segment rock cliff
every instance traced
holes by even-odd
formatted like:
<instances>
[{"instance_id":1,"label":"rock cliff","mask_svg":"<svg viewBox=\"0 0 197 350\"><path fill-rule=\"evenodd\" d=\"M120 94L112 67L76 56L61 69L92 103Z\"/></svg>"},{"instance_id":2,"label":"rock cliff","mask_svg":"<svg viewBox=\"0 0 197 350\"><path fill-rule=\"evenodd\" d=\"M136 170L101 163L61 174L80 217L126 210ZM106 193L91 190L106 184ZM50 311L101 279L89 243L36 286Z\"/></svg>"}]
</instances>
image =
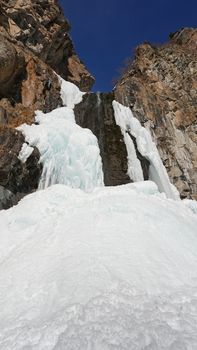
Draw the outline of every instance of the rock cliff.
<instances>
[{"instance_id":1,"label":"rock cliff","mask_svg":"<svg viewBox=\"0 0 197 350\"><path fill-rule=\"evenodd\" d=\"M130 182L129 176L127 174L127 154L120 128L116 125L112 103L114 99L114 92L110 93L91 93L84 95L83 100L81 103L75 106L75 110L76 122L81 126L90 129L96 136L98 140L101 155L103 163L104 181L105 185L121 185Z\"/></svg>"},{"instance_id":2,"label":"rock cliff","mask_svg":"<svg viewBox=\"0 0 197 350\"><path fill-rule=\"evenodd\" d=\"M39 151L35 150L24 165L17 157L24 141L22 134L14 129L22 123L33 123L35 110L40 110L48 112L61 105L60 90L60 84L56 73L79 86L84 91L90 90L94 80L76 54L69 33L70 26L58 5L57 1L49 0L12 0L6 1L0 0L0 150L1 154L0 169L0 208L5 208L13 204L26 193L33 191L37 188L41 169L39 162Z\"/></svg>"},{"instance_id":3,"label":"rock cliff","mask_svg":"<svg viewBox=\"0 0 197 350\"><path fill-rule=\"evenodd\" d=\"M172 181L180 192L182 198L187 197L197 199L197 79L197 29L187 28L170 35L171 39L167 44L156 46L149 43L144 43L137 48L134 60L130 62L123 75L116 85L113 92L105 93L88 93L83 96L83 101L75 107L76 120L79 125L91 129L98 139L103 163L104 179L106 185L118 185L132 181L127 174L127 153L120 128L116 124L112 104L113 98L132 109L134 116L138 118L142 125L149 129L157 146L164 164ZM24 163L18 156L24 141L24 137L16 127L23 123L34 123L35 110L41 110L46 113L60 106L62 102L60 96L60 84L56 73L60 74L63 78L76 84L82 90L87 92L91 89L94 79L77 56L71 39L69 35L70 26L56 0L0 0L0 155L0 208L6 208L15 203L24 195L33 191L37 188L42 169L39 151L35 148L30 157ZM144 179L148 179L149 162L138 152L135 138L131 135L132 139L143 170Z\"/></svg>"},{"instance_id":4,"label":"rock cliff","mask_svg":"<svg viewBox=\"0 0 197 350\"><path fill-rule=\"evenodd\" d=\"M85 67L78 57L74 49L72 41L69 35L70 26L56 0L7 0L9 1L0 0L0 32L10 37L13 43L20 43L33 53L65 79L70 81L79 86L82 91L89 91L94 81L94 79Z\"/></svg>"},{"instance_id":5,"label":"rock cliff","mask_svg":"<svg viewBox=\"0 0 197 350\"><path fill-rule=\"evenodd\" d=\"M171 179L181 194L181 198L188 197L197 199L197 29L185 28L175 33L170 35L170 41L164 45L156 46L146 43L137 47L134 61L131 61L122 77L117 84L114 92L116 100L125 105L131 108L135 116L139 119L142 124L150 130L159 150L161 157Z\"/></svg>"}]
</instances>

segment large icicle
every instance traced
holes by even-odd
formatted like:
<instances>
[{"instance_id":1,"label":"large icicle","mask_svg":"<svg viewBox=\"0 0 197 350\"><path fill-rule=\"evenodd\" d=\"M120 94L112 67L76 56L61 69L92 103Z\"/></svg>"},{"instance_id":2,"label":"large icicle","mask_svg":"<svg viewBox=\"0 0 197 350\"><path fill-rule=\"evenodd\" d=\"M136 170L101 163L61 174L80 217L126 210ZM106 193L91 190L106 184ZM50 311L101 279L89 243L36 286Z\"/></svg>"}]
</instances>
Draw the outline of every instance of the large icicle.
<instances>
[{"instance_id":1,"label":"large icicle","mask_svg":"<svg viewBox=\"0 0 197 350\"><path fill-rule=\"evenodd\" d=\"M150 180L154 181L157 185L160 192L164 192L168 198L176 199L179 198L170 181L167 172L161 160L159 153L155 144L152 140L150 133L143 127L141 125L139 121L134 117L130 108L126 107L114 100L113 105L115 116L116 124L120 126L123 135L127 150L128 156L128 175L135 181L140 181L141 173L142 172L140 162L136 160L137 156L133 149L132 141L128 133L129 131L136 139L136 141L139 152L150 162L149 175Z\"/></svg>"},{"instance_id":2,"label":"large icicle","mask_svg":"<svg viewBox=\"0 0 197 350\"><path fill-rule=\"evenodd\" d=\"M35 120L37 124L30 125L24 124L17 128L22 131L28 144L39 149L41 156L40 160L43 165L43 171L40 181L39 188L42 189L54 184L64 184L74 188L80 188L87 191L99 186L103 186L103 180L102 163L98 143L96 138L90 130L82 128L75 123L75 118L73 109L75 105L81 101L84 93L79 90L78 87L71 83L66 81L59 77L61 84L61 95L63 104L67 107L61 107L56 109L49 113L44 114L40 111L36 112Z\"/></svg>"}]
</instances>

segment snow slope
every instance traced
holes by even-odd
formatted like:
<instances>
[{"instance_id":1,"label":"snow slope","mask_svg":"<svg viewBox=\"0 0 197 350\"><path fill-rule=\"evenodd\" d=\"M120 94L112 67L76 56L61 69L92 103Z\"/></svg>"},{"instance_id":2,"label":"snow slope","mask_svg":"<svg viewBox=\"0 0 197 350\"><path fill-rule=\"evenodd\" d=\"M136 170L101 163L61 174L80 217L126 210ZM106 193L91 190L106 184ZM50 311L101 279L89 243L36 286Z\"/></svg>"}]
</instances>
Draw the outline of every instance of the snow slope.
<instances>
[{"instance_id":1,"label":"snow slope","mask_svg":"<svg viewBox=\"0 0 197 350\"><path fill-rule=\"evenodd\" d=\"M155 184L151 182L141 182L122 186L96 189L92 192L88 193L62 185L56 185L27 196L16 206L6 211L0 211L1 230L0 235L0 350L52 350L74 349L87 350L133 349L159 350L165 349L182 350L193 350L197 348L197 215L188 207L188 203L170 200L158 192Z\"/></svg>"}]
</instances>

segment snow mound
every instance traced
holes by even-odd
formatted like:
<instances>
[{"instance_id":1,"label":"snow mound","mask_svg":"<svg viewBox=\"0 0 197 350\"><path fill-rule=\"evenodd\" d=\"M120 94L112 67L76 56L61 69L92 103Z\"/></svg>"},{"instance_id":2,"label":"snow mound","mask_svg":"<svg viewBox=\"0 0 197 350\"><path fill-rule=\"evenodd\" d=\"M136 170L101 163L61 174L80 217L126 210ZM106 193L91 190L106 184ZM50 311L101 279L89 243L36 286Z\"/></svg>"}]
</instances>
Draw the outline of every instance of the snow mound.
<instances>
[{"instance_id":1,"label":"snow mound","mask_svg":"<svg viewBox=\"0 0 197 350\"><path fill-rule=\"evenodd\" d=\"M184 199L183 202L187 207L191 209L194 214L197 214L197 202L196 200Z\"/></svg>"},{"instance_id":2,"label":"snow mound","mask_svg":"<svg viewBox=\"0 0 197 350\"><path fill-rule=\"evenodd\" d=\"M67 107L62 107L52 111L52 112L45 114L37 110L35 119L38 125L34 124L30 125L24 124L17 128L24 134L26 140L30 145L39 149L41 156L40 160L43 165L42 175L40 181L39 188L42 189L54 184L64 184L74 188L80 188L88 191L93 189L94 187L103 185L103 180L102 163L100 155L100 151L98 145L97 140L90 130L82 128L76 124L73 110Z\"/></svg>"},{"instance_id":3,"label":"snow mound","mask_svg":"<svg viewBox=\"0 0 197 350\"><path fill-rule=\"evenodd\" d=\"M159 193L154 183L148 181L114 187L98 188L88 194L78 189L73 189L63 185L56 185L27 196L16 206L6 211L0 212L0 346L0 350L58 350L65 349L94 350L125 349L130 350L197 349L197 216L182 202L166 199L165 195Z\"/></svg>"},{"instance_id":4,"label":"snow mound","mask_svg":"<svg viewBox=\"0 0 197 350\"><path fill-rule=\"evenodd\" d=\"M128 133L128 132L132 134L136 139L137 146L138 150L145 158L149 160L150 164L149 173L149 179L155 182L159 188L160 192L164 192L168 198L179 199L179 195L170 182L167 172L161 160L159 153L155 144L152 140L151 135L140 123L137 118L134 117L129 107L126 107L114 100L113 102L113 106L115 114L116 124L120 126L124 139L127 150L128 158L128 174L133 181L143 181L143 174L142 170L141 165L137 157L134 145L132 140Z\"/></svg>"}]
</instances>

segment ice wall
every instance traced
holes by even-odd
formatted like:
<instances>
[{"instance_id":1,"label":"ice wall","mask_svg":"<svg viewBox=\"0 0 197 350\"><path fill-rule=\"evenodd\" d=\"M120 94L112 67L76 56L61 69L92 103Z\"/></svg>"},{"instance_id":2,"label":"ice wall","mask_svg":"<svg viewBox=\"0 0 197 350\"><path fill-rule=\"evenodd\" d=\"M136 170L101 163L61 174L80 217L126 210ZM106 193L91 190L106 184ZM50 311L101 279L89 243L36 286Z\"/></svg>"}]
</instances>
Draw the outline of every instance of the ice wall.
<instances>
[{"instance_id":1,"label":"ice wall","mask_svg":"<svg viewBox=\"0 0 197 350\"><path fill-rule=\"evenodd\" d=\"M143 127L141 125L139 121L134 117L130 108L124 106L114 100L113 105L115 116L116 124L120 126L124 139L127 150L128 156L128 174L133 181L143 181L143 175L141 165L137 157L134 145L132 140L128 133L134 136L136 140L138 151L150 162L149 173L149 179L155 182L158 187L160 192L164 192L168 198L178 199L178 195L174 187L170 182L167 172L161 160L159 153L155 144L152 140L150 133Z\"/></svg>"},{"instance_id":2,"label":"ice wall","mask_svg":"<svg viewBox=\"0 0 197 350\"><path fill-rule=\"evenodd\" d=\"M81 101L83 94L74 84L65 81L59 77L62 83L61 94L63 104L67 106L58 108L49 113L45 114L37 110L35 119L36 124L31 125L23 124L18 129L22 131L28 144L39 149L41 156L40 160L43 165L43 170L39 185L39 188L42 189L54 184L64 184L74 188L80 188L87 191L92 190L94 187L103 186L103 177L102 164L99 147L96 138L90 130L82 128L76 124L73 109L75 105Z\"/></svg>"}]
</instances>

